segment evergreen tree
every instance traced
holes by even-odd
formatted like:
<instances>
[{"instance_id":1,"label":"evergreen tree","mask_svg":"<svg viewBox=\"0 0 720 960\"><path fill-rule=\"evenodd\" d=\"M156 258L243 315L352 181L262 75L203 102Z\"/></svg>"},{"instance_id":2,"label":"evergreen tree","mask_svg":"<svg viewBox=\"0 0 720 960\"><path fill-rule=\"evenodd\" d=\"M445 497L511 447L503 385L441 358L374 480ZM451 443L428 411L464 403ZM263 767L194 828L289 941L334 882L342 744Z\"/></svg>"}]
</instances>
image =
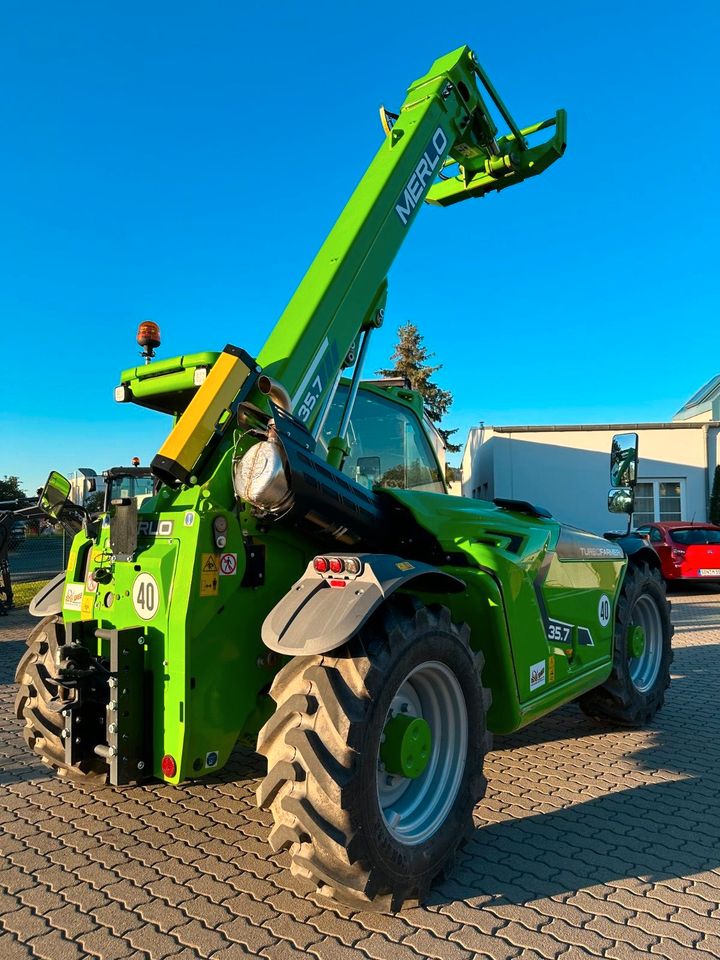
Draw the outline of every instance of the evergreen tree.
<instances>
[{"instance_id":1,"label":"evergreen tree","mask_svg":"<svg viewBox=\"0 0 720 960\"><path fill-rule=\"evenodd\" d=\"M422 395L428 416L433 423L439 424L448 413L453 401L452 393L441 388L431 380L432 375L442 368L442 364L433 365L427 362L436 355L428 350L424 344L424 337L420 334L416 325L407 322L398 329L398 341L390 360L395 362L393 367L378 370L377 374L384 377L404 377L412 388ZM442 437L448 452L458 452L462 445L453 443L449 439L458 429L445 430L438 427L438 431Z\"/></svg>"},{"instance_id":2,"label":"evergreen tree","mask_svg":"<svg viewBox=\"0 0 720 960\"><path fill-rule=\"evenodd\" d=\"M720 524L720 464L715 469L709 508L709 520L714 524Z\"/></svg>"}]
</instances>

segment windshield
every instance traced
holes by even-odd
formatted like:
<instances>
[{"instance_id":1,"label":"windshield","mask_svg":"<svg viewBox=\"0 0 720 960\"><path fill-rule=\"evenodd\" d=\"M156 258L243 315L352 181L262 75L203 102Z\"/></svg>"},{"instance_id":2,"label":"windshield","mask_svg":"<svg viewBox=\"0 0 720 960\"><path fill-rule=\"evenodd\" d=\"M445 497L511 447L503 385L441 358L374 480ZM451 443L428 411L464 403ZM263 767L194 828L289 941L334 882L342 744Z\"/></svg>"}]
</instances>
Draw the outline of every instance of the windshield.
<instances>
[{"instance_id":1,"label":"windshield","mask_svg":"<svg viewBox=\"0 0 720 960\"><path fill-rule=\"evenodd\" d=\"M350 451L343 466L343 473L367 488L375 486L418 490L441 493L445 491L439 468L426 435L411 410L371 392L360 389L357 395L347 435ZM319 445L327 449L328 442L336 435L347 395L347 386L341 385L338 389L319 439Z\"/></svg>"},{"instance_id":2,"label":"windshield","mask_svg":"<svg viewBox=\"0 0 720 960\"><path fill-rule=\"evenodd\" d=\"M151 496L153 493L154 477L150 476L146 477L128 476L117 476L111 478L111 499L125 498L144 497Z\"/></svg>"},{"instance_id":3,"label":"windshield","mask_svg":"<svg viewBox=\"0 0 720 960\"><path fill-rule=\"evenodd\" d=\"M686 528L670 530L670 536L673 541L682 545L697 545L720 544L720 529L706 528Z\"/></svg>"}]
</instances>

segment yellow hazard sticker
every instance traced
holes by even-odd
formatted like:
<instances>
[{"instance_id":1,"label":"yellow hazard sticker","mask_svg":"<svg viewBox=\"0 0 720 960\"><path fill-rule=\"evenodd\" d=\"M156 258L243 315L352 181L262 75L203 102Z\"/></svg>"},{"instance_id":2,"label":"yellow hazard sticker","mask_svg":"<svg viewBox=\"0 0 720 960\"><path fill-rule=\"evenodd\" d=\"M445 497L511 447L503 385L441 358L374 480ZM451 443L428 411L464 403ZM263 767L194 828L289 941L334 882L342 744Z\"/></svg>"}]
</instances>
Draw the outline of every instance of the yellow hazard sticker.
<instances>
[{"instance_id":1,"label":"yellow hazard sticker","mask_svg":"<svg viewBox=\"0 0 720 960\"><path fill-rule=\"evenodd\" d=\"M414 569L414 565L406 561L403 561L396 564L396 568L402 571L406 571Z\"/></svg>"},{"instance_id":2,"label":"yellow hazard sticker","mask_svg":"<svg viewBox=\"0 0 720 960\"><path fill-rule=\"evenodd\" d=\"M219 576L217 572L213 573L209 573L201 572L200 577L199 596L214 596L218 595L218 588Z\"/></svg>"},{"instance_id":3,"label":"yellow hazard sticker","mask_svg":"<svg viewBox=\"0 0 720 960\"><path fill-rule=\"evenodd\" d=\"M548 682L550 683L554 682L555 678L555 657L551 655L548 659Z\"/></svg>"},{"instance_id":4,"label":"yellow hazard sticker","mask_svg":"<svg viewBox=\"0 0 720 960\"><path fill-rule=\"evenodd\" d=\"M201 569L202 573L217 573L219 570L219 555L211 553L202 553L202 562Z\"/></svg>"},{"instance_id":5,"label":"yellow hazard sticker","mask_svg":"<svg viewBox=\"0 0 720 960\"><path fill-rule=\"evenodd\" d=\"M88 620L92 618L94 602L95 598L93 594L87 594L82 598L80 613L81 620Z\"/></svg>"}]
</instances>

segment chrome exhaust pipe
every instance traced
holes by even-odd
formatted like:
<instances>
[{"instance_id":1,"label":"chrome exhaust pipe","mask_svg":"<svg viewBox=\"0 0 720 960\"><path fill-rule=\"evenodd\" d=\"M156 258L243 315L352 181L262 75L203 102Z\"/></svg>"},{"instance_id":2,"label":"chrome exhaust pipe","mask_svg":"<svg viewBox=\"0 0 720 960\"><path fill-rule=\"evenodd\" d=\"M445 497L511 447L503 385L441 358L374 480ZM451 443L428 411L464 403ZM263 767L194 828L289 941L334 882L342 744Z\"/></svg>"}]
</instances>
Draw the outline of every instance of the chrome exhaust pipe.
<instances>
[{"instance_id":1,"label":"chrome exhaust pipe","mask_svg":"<svg viewBox=\"0 0 720 960\"><path fill-rule=\"evenodd\" d=\"M277 381L262 373L258 379L257 386L261 393L269 397L275 405L288 413L292 413L291 406L291 400L288 392L284 386Z\"/></svg>"}]
</instances>

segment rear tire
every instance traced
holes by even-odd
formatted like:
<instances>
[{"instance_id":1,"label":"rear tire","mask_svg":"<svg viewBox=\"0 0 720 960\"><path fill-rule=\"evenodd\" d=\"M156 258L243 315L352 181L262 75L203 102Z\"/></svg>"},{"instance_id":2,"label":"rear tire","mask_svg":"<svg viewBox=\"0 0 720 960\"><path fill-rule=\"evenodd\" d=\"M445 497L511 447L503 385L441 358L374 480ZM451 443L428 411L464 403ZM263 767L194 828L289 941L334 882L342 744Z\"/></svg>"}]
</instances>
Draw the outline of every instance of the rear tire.
<instances>
[{"instance_id":1,"label":"rear tire","mask_svg":"<svg viewBox=\"0 0 720 960\"><path fill-rule=\"evenodd\" d=\"M641 726L650 722L664 703L664 693L670 683L670 666L673 659L672 644L673 630L665 584L658 570L645 563L629 562L616 611L612 673L604 684L581 696L578 702L584 712L595 719L608 720L627 726ZM644 635L644 645L641 653L632 656L632 635L636 627L641 627Z\"/></svg>"},{"instance_id":2,"label":"rear tire","mask_svg":"<svg viewBox=\"0 0 720 960\"><path fill-rule=\"evenodd\" d=\"M259 804L272 810L274 826L269 839L274 850L290 847L293 873L314 881L322 894L362 909L372 903L398 910L406 900L422 901L434 880L449 871L457 849L473 828L472 810L485 791L483 760L488 744L485 717L490 698L480 685L482 654L473 655L468 644L469 628L453 624L447 608L395 600L385 606L354 639L330 655L293 658L277 675L271 690L278 709L259 734L258 751L268 758L268 772L258 791ZM432 736L426 768L411 777L390 775L379 757L389 718L406 710L428 723Z\"/></svg>"},{"instance_id":3,"label":"rear tire","mask_svg":"<svg viewBox=\"0 0 720 960\"><path fill-rule=\"evenodd\" d=\"M17 719L24 720L23 736L31 750L61 777L85 784L102 784L107 782L107 764L100 758L75 765L65 764L65 749L62 734L65 724L62 711L73 702L74 691L63 687L56 678L58 655L64 639L64 628L60 617L52 616L41 621L26 640L28 648L16 668L16 681L19 686L15 702Z\"/></svg>"}]
</instances>

